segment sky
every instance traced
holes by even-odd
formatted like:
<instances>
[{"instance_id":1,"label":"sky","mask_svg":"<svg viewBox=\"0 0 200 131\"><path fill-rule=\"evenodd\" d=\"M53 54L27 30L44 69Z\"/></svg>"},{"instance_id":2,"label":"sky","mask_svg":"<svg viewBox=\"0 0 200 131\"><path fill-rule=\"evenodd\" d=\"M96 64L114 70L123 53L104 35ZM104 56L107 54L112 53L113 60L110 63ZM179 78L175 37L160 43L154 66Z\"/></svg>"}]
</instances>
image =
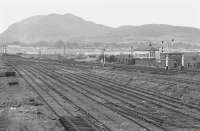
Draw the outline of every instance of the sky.
<instances>
[{"instance_id":1,"label":"sky","mask_svg":"<svg viewBox=\"0 0 200 131\"><path fill-rule=\"evenodd\" d=\"M181 26L189 26L193 27L200 28L200 0L0 0L0 34L7 29L9 25L13 24L31 16L38 15L45 15L54 13L59 14L63 14L70 13L96 23L114 27L125 25L132 25L155 24L167 24Z\"/></svg>"}]
</instances>

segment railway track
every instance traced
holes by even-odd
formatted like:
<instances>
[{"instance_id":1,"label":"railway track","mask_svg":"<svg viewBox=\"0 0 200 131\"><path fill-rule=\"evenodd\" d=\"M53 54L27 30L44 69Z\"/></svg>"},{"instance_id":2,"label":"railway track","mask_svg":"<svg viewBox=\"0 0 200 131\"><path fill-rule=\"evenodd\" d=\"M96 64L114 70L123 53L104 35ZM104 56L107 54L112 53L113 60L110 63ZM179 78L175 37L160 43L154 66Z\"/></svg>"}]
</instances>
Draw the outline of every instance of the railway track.
<instances>
[{"instance_id":1,"label":"railway track","mask_svg":"<svg viewBox=\"0 0 200 131\"><path fill-rule=\"evenodd\" d=\"M32 76L34 74L36 75L33 77L39 76L50 80L50 78L69 87L76 92L78 92L86 97L91 100L119 114L127 119L131 120L146 130L150 130L155 131L143 125L151 124L161 130L167 131L171 129L165 127L166 125L171 126L182 128L195 128L193 129L199 128L190 123L186 123L189 125L181 125L174 123L167 122L162 119L158 116L156 116L137 110L139 109L137 106L140 105L145 106L150 108L150 104L156 106L160 106L168 110L172 110L176 113L179 113L188 117L192 119L199 120L199 118L197 118L191 114L186 112L181 112L180 105L165 102L170 99L168 98L164 101L162 97L160 102L159 99L155 97L150 97L150 95L146 92L141 93L137 92L133 92L133 89L129 90L129 87L123 88L121 87L124 86L117 83L107 79L93 74L87 73L82 73L76 74L69 72L61 73L57 71L47 70L45 66L48 66L43 63L39 63L32 61L33 62L28 62L21 64L24 65L27 63L26 68L27 72L25 73L31 72ZM116 100L121 103L116 103L111 100ZM57 65L59 69L60 68L59 64ZM142 109L146 109L144 108L139 108ZM18 61L18 65L20 65L19 63Z\"/></svg>"},{"instance_id":2,"label":"railway track","mask_svg":"<svg viewBox=\"0 0 200 131\"><path fill-rule=\"evenodd\" d=\"M142 127L146 130L150 131L152 130L147 129L149 128ZM128 119L133 120L131 118ZM129 118L126 116L125 116L125 117ZM153 129L152 131L154 131ZM30 71L30 70L29 69L29 71ZM123 115L123 114L122 113L122 115ZM137 121L136 120L136 122L137 122ZM141 126L142 126L142 125L141 124ZM156 131L156 130L155 129L155 131Z\"/></svg>"},{"instance_id":3,"label":"railway track","mask_svg":"<svg viewBox=\"0 0 200 131\"><path fill-rule=\"evenodd\" d=\"M134 113L133 111L131 115L129 111L129 113L123 111L125 110L123 109L120 110L115 108L113 109L112 109L113 107L114 106L110 107L107 105L106 108L107 106L110 110L111 109L121 115L122 116L123 116L128 119L132 121L134 121L134 119L129 116L133 116L133 112ZM138 123L140 122L136 122L139 120L135 120L135 124L136 123L139 125L144 129L150 131L158 131L153 128L153 130L150 130L150 129L146 127L141 124ZM93 98L89 98L92 99L97 102L99 101L97 101ZM59 80L60 84L62 81ZM79 90L77 90L75 91L79 92ZM105 106L105 104L104 103L100 103L103 104ZM86 95L84 93L81 94ZM145 119L141 117L141 118L145 120ZM63 84L66 84L66 80L65 83ZM71 88L74 88L74 84L73 87ZM52 76L52 74L49 75ZM56 77L57 79L59 78L57 77ZM166 128L165 131L167 131ZM87 94L86 96L88 97ZM117 106L116 103L115 105ZM110 103L112 103L111 101ZM136 113L135 115L137 115Z\"/></svg>"},{"instance_id":4,"label":"railway track","mask_svg":"<svg viewBox=\"0 0 200 131\"><path fill-rule=\"evenodd\" d=\"M198 81L194 81L196 82L192 82L198 85L198 82L197 84ZM175 78L171 78L170 80L166 79L169 81L172 79L174 80ZM161 77L156 78L158 77L154 78L155 79L159 79ZM163 95L162 98L163 96L170 97L162 94L160 95ZM171 84L175 84L173 83L170 83L170 84L171 87ZM183 80L181 78L182 81L180 82L183 82ZM189 106L192 107L192 105ZM187 82L190 80L186 81ZM190 82L191 84L191 79ZM169 85L169 82L166 83L168 83ZM147 94L149 91L148 89L148 91ZM176 80L178 80L177 78ZM152 92L154 93L156 92ZM185 81L185 80L184 79L184 81ZM199 84L200 84L200 83L199 82ZM144 90L144 89L143 88L143 90ZM142 91L142 90L141 89L141 91ZM155 95L156 94L154 94L154 95ZM173 99L174 99L174 98L173 97ZM180 99L179 98L179 100L180 100Z\"/></svg>"},{"instance_id":5,"label":"railway track","mask_svg":"<svg viewBox=\"0 0 200 131\"><path fill-rule=\"evenodd\" d=\"M182 78L177 78L171 77L171 75L179 73L185 74L183 73L200 73L200 71L198 70L182 70L184 71L171 70L167 71L163 68L146 67L138 66L129 65L113 64L106 64L105 67L109 67L109 70L116 70L129 71L127 72L134 71L140 71L144 72L149 73L152 75L154 74L159 75L160 73L160 76L155 78L158 79L165 79L169 81L175 81L177 82L191 84L200 86L200 81ZM102 65L98 63L94 63L78 62L74 62L73 64L65 62L67 63L63 63L70 66L71 66L85 69L93 67L98 67L102 68ZM63 65L64 64L59 64L59 65ZM168 76L169 74L170 76Z\"/></svg>"},{"instance_id":6,"label":"railway track","mask_svg":"<svg viewBox=\"0 0 200 131\"><path fill-rule=\"evenodd\" d=\"M157 87L162 86L170 87L174 86L181 85L185 87L190 86L198 86L200 85L200 81L188 79L182 78L178 78L171 76L164 75L166 76L155 74L157 75L151 74L149 74L137 73L135 71L134 75L140 76L139 80L144 79L145 82L141 84L133 84L134 88L142 89L144 91L150 92L154 94L155 96L156 94L160 95L172 98L173 99L175 99L179 101L181 101L183 100L177 97L171 96L158 92L154 91L157 90ZM117 79L117 82L122 83L127 82L123 85L129 85L129 83L133 80L131 76L130 78L131 74L130 76L120 77L121 78ZM142 85L149 82L152 82L159 85L152 87L155 90L143 88ZM102 74L103 78L104 77L108 74L116 74L118 73L114 70L110 71L111 70L104 69L105 73ZM192 108L192 107L199 108L199 105L197 105L185 103L187 105ZM91 72L89 69L88 72ZM149 76L147 79L147 75ZM99 75L101 76L100 73ZM140 77L145 77L143 78ZM87 70L86 68L85 70ZM159 82L160 81L162 82Z\"/></svg>"},{"instance_id":7,"label":"railway track","mask_svg":"<svg viewBox=\"0 0 200 131\"><path fill-rule=\"evenodd\" d=\"M149 90L141 89L140 86L134 85L136 86L126 86L126 84L125 87L126 87L135 91L137 91L141 92L145 94L148 94L155 97L155 96L159 99L163 99L167 101L170 101L172 103L180 104L180 105L189 107L190 108L196 109L196 110L200 111L200 107L196 105L187 104L182 102L182 100L177 98L162 94L159 94ZM95 75L95 76L91 74L90 75L90 76L97 79L101 79L105 81L110 82L110 83L114 81L112 81L107 79L101 76ZM161 83L160 82L158 86L154 86L157 87L162 84L166 84L168 86L174 86L175 84L176 83L167 82L167 84L164 82ZM119 85L124 86L124 85L123 84L119 84L117 82L114 82L114 84L118 84ZM84 75L89 75L88 73Z\"/></svg>"},{"instance_id":8,"label":"railway track","mask_svg":"<svg viewBox=\"0 0 200 131\"><path fill-rule=\"evenodd\" d=\"M53 95L49 93L49 91L41 87L44 87L44 85L41 85L41 83L34 79L38 78L32 74L29 73L29 70L23 70L25 69L19 71L19 66L18 69L15 67L16 70L20 75L29 85L40 97L43 101L57 117L62 124L65 128L66 131L111 131L110 129L103 124L99 124L101 123L95 118L84 110L79 107L79 106L75 104L71 101L65 96L61 96L66 99L64 100L68 102L81 112L81 115L76 116L72 116L74 115L58 101ZM52 101L50 105L49 103L50 103L47 99L47 98L49 95L51 99L56 102L56 104L60 106L62 108L58 108L58 106L56 106L56 108L52 106ZM42 82L48 86L49 87L51 86L43 80ZM57 110L59 109L65 111L65 113L60 113L62 112ZM48 95L43 95L45 94L40 92L44 92ZM40 89L36 89L36 87L40 87ZM66 114L67 116L67 117L65 116ZM53 88L52 86L51 89Z\"/></svg>"},{"instance_id":9,"label":"railway track","mask_svg":"<svg viewBox=\"0 0 200 131\"><path fill-rule=\"evenodd\" d=\"M47 76L52 77L57 80L61 83L66 84L64 85L69 85L67 86L72 88L71 89L75 90L75 91L80 93L85 96L99 104L100 104L116 112L120 115L130 120L138 125L142 128L148 131L155 131L150 129L149 128L144 126L144 125L139 123L138 120L134 120L134 119L128 116L132 115L134 114L129 114L125 112L124 111L123 109L119 110L119 108L117 111L116 107L114 110L111 106L110 108L109 106L104 104L104 102L103 103L99 102L99 99L103 99L105 100L103 101L108 101L103 98L94 94L94 93L91 93L91 91L87 90L87 94L90 92L90 94L92 94L92 96L90 95L91 96L86 95L85 92L81 92L80 91L80 86L78 89L74 89L76 88L81 85L76 85L76 86L75 88L75 84L68 80L67 82L65 78L63 81L62 76L60 80L59 78L58 80L59 76L53 77L55 75L50 74ZM99 98L98 100L94 99L93 95L94 96L97 96L94 98ZM145 119L139 116L136 116L141 118L139 119L144 119L145 121ZM113 103L113 105L117 106L117 104ZM84 88L81 88L85 91ZM111 101L108 103L112 103ZM71 83L70 85L68 84Z\"/></svg>"},{"instance_id":10,"label":"railway track","mask_svg":"<svg viewBox=\"0 0 200 131\"><path fill-rule=\"evenodd\" d=\"M108 85L112 83L116 85L117 83L117 85L122 87L123 86L127 87L125 89L125 90L129 89L133 89L130 91L139 91L141 93L150 95L154 97L156 96L159 100L157 101L160 101L160 99L163 99L167 101L167 102L170 101L171 103L175 103L181 105L181 106L185 106L189 108L196 109L194 110L200 111L200 107L196 105L187 104L182 102L182 100L177 98L162 94L159 94L149 90L141 89L141 87L137 86L133 86L131 87L126 85L120 84L111 80L96 74L95 75L89 71L86 72L88 73L82 73L81 75L84 77L89 77L89 75L91 79L97 78L95 79L98 83L100 81L105 83L106 81ZM59 70L60 68L62 72L64 72L67 70L63 70L67 67L59 67ZM170 86L174 86L175 84L170 82L169 84L167 81L167 85ZM161 83L158 84L165 84L165 82ZM67 68L68 70L70 69L68 68Z\"/></svg>"},{"instance_id":11,"label":"railway track","mask_svg":"<svg viewBox=\"0 0 200 131\"><path fill-rule=\"evenodd\" d=\"M105 65L105 68L108 67L110 71L111 70L117 70L128 71L128 72L132 71L137 72L139 71L145 73L150 73L154 78L155 79L159 79L168 81L172 81L182 83L190 84L198 86L200 85L200 81L196 80L187 79L183 78L178 78L172 77L171 75L179 73L185 73L192 72L199 73L200 71L198 70L182 70L184 71L171 70L167 71L163 68L145 67L129 65L113 64L109 64L109 63ZM102 64L98 63L95 63L79 62L71 60L67 60L66 62L61 63L60 61L52 60L42 60L34 59L31 61L41 63L50 63L56 65L61 65L61 66L65 65L73 67L81 68L82 69L86 69L95 67L102 68ZM159 77L158 77L153 74L159 75ZM25 59L29 61L31 60L29 59ZM20 58L23 59L25 58ZM168 76L169 74L170 76Z\"/></svg>"},{"instance_id":12,"label":"railway track","mask_svg":"<svg viewBox=\"0 0 200 131\"><path fill-rule=\"evenodd\" d=\"M170 99L165 97L158 96L157 95L158 99L155 99L155 97L151 97L146 95L148 94L152 96L155 94L153 94L139 90L135 89L133 90L129 90L127 91L132 93L131 95L136 94L136 92L131 92L132 91L138 91L144 93L142 95L141 93L137 96L139 97L140 96L145 97L143 98L147 97L147 99L143 99L140 97L140 99L147 101L149 99L154 100L161 103L166 103L164 104L169 105L173 107L179 109L183 109L184 107L182 106L189 106L191 108L189 105L186 105L179 101L173 100L175 99ZM113 81L109 81L109 83L105 83L105 82L105 78L103 78L104 81L102 81L103 84L103 82L107 85L103 85L105 88L110 83ZM124 92L122 93L126 94L128 93L123 91L128 89L127 88L123 89L125 88L121 88L123 90L117 90L120 92ZM92 82L96 82L97 80L98 84L100 82L100 78L99 77L94 81ZM177 105L174 104L173 106L171 103L174 103L178 104L182 107L178 107ZM86 78L86 77L88 78L89 77L88 74L84 76L82 76ZM90 80L95 78L95 76L91 76ZM166 101L161 101L164 97L165 99L164 100ZM194 107L192 108L198 109L200 108ZM110 87L115 85L113 85L112 85L109 87L107 88L112 88ZM118 86L123 86L124 85L120 85ZM165 108L169 108L168 106ZM172 102L170 103L168 101ZM194 116L196 115L195 113ZM114 84L116 84L115 82ZM121 87L117 87L119 88ZM152 102L151 100L150 102ZM80 77L80 74L79 75Z\"/></svg>"}]
</instances>

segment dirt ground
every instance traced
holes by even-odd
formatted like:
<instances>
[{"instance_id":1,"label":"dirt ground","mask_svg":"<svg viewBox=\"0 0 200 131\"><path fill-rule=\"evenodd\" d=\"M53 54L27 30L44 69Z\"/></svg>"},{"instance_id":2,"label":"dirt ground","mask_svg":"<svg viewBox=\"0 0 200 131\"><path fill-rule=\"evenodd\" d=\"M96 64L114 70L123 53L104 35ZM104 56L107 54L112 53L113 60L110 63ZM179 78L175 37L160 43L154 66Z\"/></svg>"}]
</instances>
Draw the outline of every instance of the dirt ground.
<instances>
[{"instance_id":1,"label":"dirt ground","mask_svg":"<svg viewBox=\"0 0 200 131\"><path fill-rule=\"evenodd\" d=\"M0 80L0 131L64 131L64 129L60 124L56 118L49 110L41 101L35 93L30 89L28 87L22 79L18 77L2 77L1 75ZM9 85L10 82L19 82L12 85Z\"/></svg>"}]
</instances>

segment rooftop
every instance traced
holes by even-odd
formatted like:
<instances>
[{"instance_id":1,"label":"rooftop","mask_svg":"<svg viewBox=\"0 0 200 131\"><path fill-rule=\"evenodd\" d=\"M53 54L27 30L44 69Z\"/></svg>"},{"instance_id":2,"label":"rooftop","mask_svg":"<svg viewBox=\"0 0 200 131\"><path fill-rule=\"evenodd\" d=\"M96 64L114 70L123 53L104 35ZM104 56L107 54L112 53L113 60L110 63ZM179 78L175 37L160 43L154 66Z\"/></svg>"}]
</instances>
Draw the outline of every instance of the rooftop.
<instances>
[{"instance_id":1,"label":"rooftop","mask_svg":"<svg viewBox=\"0 0 200 131\"><path fill-rule=\"evenodd\" d=\"M159 51L159 48L154 47L150 46L146 47L139 47L134 50L136 51Z\"/></svg>"}]
</instances>

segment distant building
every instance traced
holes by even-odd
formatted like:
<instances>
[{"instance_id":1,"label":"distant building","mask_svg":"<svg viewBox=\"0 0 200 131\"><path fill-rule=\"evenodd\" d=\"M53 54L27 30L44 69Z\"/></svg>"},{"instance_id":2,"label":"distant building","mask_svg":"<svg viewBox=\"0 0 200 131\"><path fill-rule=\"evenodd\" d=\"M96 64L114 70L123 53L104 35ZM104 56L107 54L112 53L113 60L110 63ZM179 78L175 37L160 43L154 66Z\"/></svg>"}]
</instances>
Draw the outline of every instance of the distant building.
<instances>
[{"instance_id":1,"label":"distant building","mask_svg":"<svg viewBox=\"0 0 200 131\"><path fill-rule=\"evenodd\" d=\"M160 52L159 48L151 47L153 46L147 46L149 47L144 47L136 48L133 53L133 56L136 58L152 58L159 59L160 58L159 55L160 57Z\"/></svg>"},{"instance_id":2,"label":"distant building","mask_svg":"<svg viewBox=\"0 0 200 131\"><path fill-rule=\"evenodd\" d=\"M145 66L158 66L156 65L157 63L155 62L160 60L160 52L159 48L156 48L152 46L147 46L149 47L144 47L136 48L135 50L131 50L130 52L130 50L123 54L115 55L115 62L122 64L142 65Z\"/></svg>"},{"instance_id":3,"label":"distant building","mask_svg":"<svg viewBox=\"0 0 200 131\"><path fill-rule=\"evenodd\" d=\"M164 67L168 69L169 68L173 68L184 67L184 53L180 52L163 52L165 53L161 53L160 58L160 62L161 60L160 65L162 67Z\"/></svg>"},{"instance_id":4,"label":"distant building","mask_svg":"<svg viewBox=\"0 0 200 131\"><path fill-rule=\"evenodd\" d=\"M185 67L189 69L200 69L200 52L189 52L185 53Z\"/></svg>"}]
</instances>

